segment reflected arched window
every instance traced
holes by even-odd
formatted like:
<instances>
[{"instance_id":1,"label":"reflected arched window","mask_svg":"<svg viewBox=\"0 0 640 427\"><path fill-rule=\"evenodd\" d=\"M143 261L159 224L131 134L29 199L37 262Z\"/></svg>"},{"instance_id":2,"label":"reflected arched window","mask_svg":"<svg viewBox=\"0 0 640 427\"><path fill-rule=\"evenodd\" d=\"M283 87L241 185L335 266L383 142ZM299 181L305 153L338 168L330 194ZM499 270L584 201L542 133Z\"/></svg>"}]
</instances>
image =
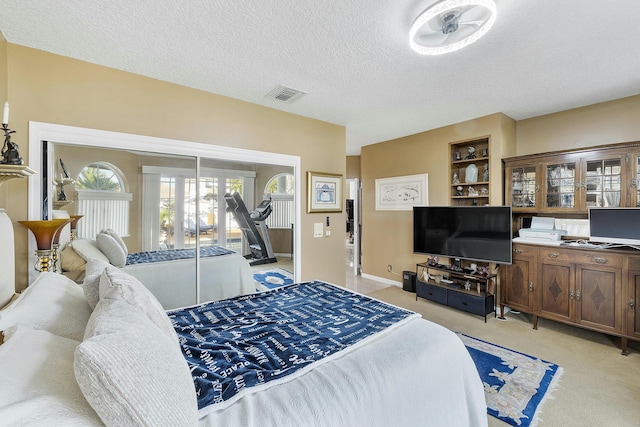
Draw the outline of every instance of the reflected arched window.
<instances>
[{"instance_id":1,"label":"reflected arched window","mask_svg":"<svg viewBox=\"0 0 640 427\"><path fill-rule=\"evenodd\" d=\"M129 236L129 206L132 199L132 194L125 191L127 187L124 175L115 165L104 162L97 162L85 166L79 174L75 182L75 186L77 194L77 202L76 213L84 216L78 223L78 238L95 239L97 234L104 229L111 229L115 231L121 236Z\"/></svg>"},{"instance_id":2,"label":"reflected arched window","mask_svg":"<svg viewBox=\"0 0 640 427\"><path fill-rule=\"evenodd\" d=\"M264 193L266 194L277 195L275 194L281 195L285 194L292 195L294 194L295 187L295 183L294 176L288 173L280 173L282 174L275 175L268 183L265 187Z\"/></svg>"},{"instance_id":3,"label":"reflected arched window","mask_svg":"<svg viewBox=\"0 0 640 427\"><path fill-rule=\"evenodd\" d=\"M108 163L102 162L97 162L84 167L77 178L75 185L77 190L94 190L105 191L124 192L123 178L121 176L121 172L114 166Z\"/></svg>"},{"instance_id":4,"label":"reflected arched window","mask_svg":"<svg viewBox=\"0 0 640 427\"><path fill-rule=\"evenodd\" d=\"M271 197L272 201L272 206L273 212L267 219L267 226L270 228L290 228L294 222L295 216L295 205L294 201L295 187L295 180L293 175L289 173L281 173L272 177L267 184L264 191L265 197Z\"/></svg>"}]
</instances>

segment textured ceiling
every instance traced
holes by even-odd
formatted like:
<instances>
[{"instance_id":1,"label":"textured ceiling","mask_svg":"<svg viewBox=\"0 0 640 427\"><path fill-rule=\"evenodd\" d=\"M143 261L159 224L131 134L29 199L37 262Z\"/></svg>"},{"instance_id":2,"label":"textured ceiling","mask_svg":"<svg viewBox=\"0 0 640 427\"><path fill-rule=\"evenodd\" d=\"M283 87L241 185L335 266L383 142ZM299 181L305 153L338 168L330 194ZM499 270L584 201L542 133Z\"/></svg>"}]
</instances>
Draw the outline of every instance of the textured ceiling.
<instances>
[{"instance_id":1,"label":"textured ceiling","mask_svg":"<svg viewBox=\"0 0 640 427\"><path fill-rule=\"evenodd\" d=\"M436 0L375 1L371 0L272 0L268 1L238 0L179 1L175 0L56 0L1 0L0 5L0 31L9 42L159 79L346 126L347 154L359 154L361 146L392 139L499 112L518 120L619 98L640 94L640 0L496 0L499 18L491 31L478 42L460 51L442 56L419 56L408 47L408 29L416 16ZM264 96L279 83L308 93L292 104L270 100Z\"/></svg>"}]
</instances>

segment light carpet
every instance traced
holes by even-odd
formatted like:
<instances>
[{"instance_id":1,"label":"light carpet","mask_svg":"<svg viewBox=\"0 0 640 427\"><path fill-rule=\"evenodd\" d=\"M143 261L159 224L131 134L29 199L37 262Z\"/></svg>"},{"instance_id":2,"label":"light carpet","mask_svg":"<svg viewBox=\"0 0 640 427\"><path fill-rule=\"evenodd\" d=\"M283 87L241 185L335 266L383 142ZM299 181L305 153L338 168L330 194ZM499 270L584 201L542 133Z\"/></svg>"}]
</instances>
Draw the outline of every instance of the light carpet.
<instances>
[{"instance_id":1,"label":"light carpet","mask_svg":"<svg viewBox=\"0 0 640 427\"><path fill-rule=\"evenodd\" d=\"M276 288L293 283L293 274L290 272L284 269L276 267L274 268L262 270L255 272L253 276L256 283L256 291L263 291Z\"/></svg>"},{"instance_id":2,"label":"light carpet","mask_svg":"<svg viewBox=\"0 0 640 427\"><path fill-rule=\"evenodd\" d=\"M562 368L555 364L458 333L475 363L484 385L485 393L489 414L513 426L534 427L540 420L540 412L546 399L550 399L550 394L557 385L563 372Z\"/></svg>"}]
</instances>

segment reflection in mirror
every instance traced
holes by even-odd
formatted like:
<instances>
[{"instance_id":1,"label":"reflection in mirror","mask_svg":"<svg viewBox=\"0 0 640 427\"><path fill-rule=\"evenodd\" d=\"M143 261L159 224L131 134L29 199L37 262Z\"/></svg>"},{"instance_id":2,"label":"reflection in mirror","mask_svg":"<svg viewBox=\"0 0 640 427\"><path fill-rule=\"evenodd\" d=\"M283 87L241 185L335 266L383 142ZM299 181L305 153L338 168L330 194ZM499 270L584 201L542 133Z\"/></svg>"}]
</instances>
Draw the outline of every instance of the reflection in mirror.
<instances>
[{"instance_id":1,"label":"reflection in mirror","mask_svg":"<svg viewBox=\"0 0 640 427\"><path fill-rule=\"evenodd\" d=\"M243 235L232 215L226 212L225 193L238 191L250 211L265 198L269 181L282 174L294 175L293 167L250 163L130 150L100 148L44 142L43 159L47 160L47 191L43 192L43 211L48 215L47 200L51 201L52 210L83 216L77 225L77 238L83 243L71 244L67 252L79 246L81 253L87 242L107 254L118 248L105 248L104 238L98 239L98 234L107 229L121 238L128 256L124 270L136 277L155 294L166 309L174 308L226 297L227 290L247 293L247 282L254 286L250 270L240 267L248 263L243 255L249 252ZM295 205L291 194L290 201L275 208L267 231L275 253L292 258ZM68 270L70 263L65 262L63 250L63 263L67 267L65 273L79 282L83 278ZM159 262L146 262L152 258L163 260ZM82 259L91 254L78 253Z\"/></svg>"}]
</instances>

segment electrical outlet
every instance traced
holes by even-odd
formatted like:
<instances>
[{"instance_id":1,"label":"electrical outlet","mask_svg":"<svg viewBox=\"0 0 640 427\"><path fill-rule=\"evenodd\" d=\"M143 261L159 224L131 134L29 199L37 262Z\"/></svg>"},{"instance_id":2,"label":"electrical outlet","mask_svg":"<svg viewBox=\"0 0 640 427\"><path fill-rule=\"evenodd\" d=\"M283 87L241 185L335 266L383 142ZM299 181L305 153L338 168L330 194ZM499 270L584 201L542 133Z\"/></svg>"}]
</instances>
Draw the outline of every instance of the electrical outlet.
<instances>
[{"instance_id":1,"label":"electrical outlet","mask_svg":"<svg viewBox=\"0 0 640 427\"><path fill-rule=\"evenodd\" d=\"M389 264L387 268L388 272L392 272L392 265Z\"/></svg>"}]
</instances>

